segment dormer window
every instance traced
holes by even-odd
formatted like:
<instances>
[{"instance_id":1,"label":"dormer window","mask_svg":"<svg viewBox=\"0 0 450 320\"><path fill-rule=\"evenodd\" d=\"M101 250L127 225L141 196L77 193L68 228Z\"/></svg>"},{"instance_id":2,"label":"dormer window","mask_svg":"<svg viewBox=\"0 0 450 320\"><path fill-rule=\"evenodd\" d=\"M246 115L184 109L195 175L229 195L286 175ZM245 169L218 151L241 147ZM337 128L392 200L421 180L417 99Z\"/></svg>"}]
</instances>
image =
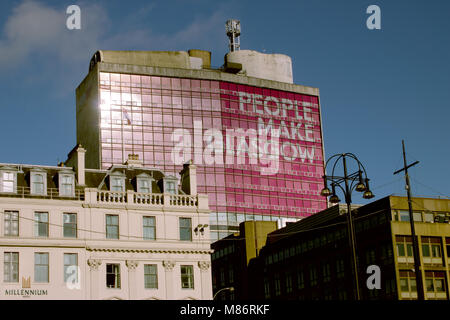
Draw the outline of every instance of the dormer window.
<instances>
[{"instance_id":1,"label":"dormer window","mask_svg":"<svg viewBox=\"0 0 450 320\"><path fill-rule=\"evenodd\" d=\"M125 192L125 177L123 174L119 173L115 173L115 174L110 175L110 191Z\"/></svg>"},{"instance_id":2,"label":"dormer window","mask_svg":"<svg viewBox=\"0 0 450 320\"><path fill-rule=\"evenodd\" d=\"M174 194L178 194L177 189L177 183L178 181L176 177L165 177L164 180L164 193Z\"/></svg>"},{"instance_id":3,"label":"dormer window","mask_svg":"<svg viewBox=\"0 0 450 320\"><path fill-rule=\"evenodd\" d=\"M38 171L34 172L33 171L30 173L31 185L31 194L40 195L46 195L47 193L47 189L46 172L42 171Z\"/></svg>"},{"instance_id":4,"label":"dormer window","mask_svg":"<svg viewBox=\"0 0 450 320\"><path fill-rule=\"evenodd\" d=\"M146 174L141 174L136 177L137 185L137 192L140 193L151 193L152 191L152 184L153 178Z\"/></svg>"},{"instance_id":5,"label":"dormer window","mask_svg":"<svg viewBox=\"0 0 450 320\"><path fill-rule=\"evenodd\" d=\"M59 176L59 195L62 196L69 197L73 197L75 194L75 184L74 177L73 173L60 173Z\"/></svg>"},{"instance_id":6,"label":"dormer window","mask_svg":"<svg viewBox=\"0 0 450 320\"><path fill-rule=\"evenodd\" d=\"M11 193L15 193L17 188L16 186L17 184L17 172L10 170L12 171L2 171L4 170L0 171L0 192Z\"/></svg>"}]
</instances>

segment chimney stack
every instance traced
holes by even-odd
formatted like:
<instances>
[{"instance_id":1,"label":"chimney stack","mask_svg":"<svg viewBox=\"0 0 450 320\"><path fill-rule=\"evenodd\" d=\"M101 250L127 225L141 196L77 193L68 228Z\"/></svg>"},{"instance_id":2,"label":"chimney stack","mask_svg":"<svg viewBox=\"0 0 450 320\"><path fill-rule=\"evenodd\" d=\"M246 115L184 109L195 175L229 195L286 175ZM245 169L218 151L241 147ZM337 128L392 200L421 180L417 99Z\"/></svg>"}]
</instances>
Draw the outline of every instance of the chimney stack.
<instances>
[{"instance_id":1,"label":"chimney stack","mask_svg":"<svg viewBox=\"0 0 450 320\"><path fill-rule=\"evenodd\" d=\"M77 153L77 168L78 184L81 185L85 185L85 155L86 151L80 144L77 149L76 151Z\"/></svg>"},{"instance_id":2,"label":"chimney stack","mask_svg":"<svg viewBox=\"0 0 450 320\"><path fill-rule=\"evenodd\" d=\"M192 160L189 161L183 165L183 169L180 173L181 177L181 187L183 191L187 194L192 195L197 195L197 184L196 167L192 162Z\"/></svg>"}]
</instances>

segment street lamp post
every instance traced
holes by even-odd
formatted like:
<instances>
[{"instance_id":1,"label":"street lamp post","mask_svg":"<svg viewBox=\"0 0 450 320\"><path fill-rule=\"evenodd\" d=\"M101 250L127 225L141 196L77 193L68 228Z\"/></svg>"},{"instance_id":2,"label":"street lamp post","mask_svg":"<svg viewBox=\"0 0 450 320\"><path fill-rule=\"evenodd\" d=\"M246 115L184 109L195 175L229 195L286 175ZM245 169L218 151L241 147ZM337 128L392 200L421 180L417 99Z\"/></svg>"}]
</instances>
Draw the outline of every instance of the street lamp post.
<instances>
[{"instance_id":1,"label":"street lamp post","mask_svg":"<svg viewBox=\"0 0 450 320\"><path fill-rule=\"evenodd\" d=\"M234 290L234 287L227 287L223 288L219 290L214 294L213 299L214 301L215 299L219 293L220 293L227 290L231 292L235 291Z\"/></svg>"},{"instance_id":2,"label":"street lamp post","mask_svg":"<svg viewBox=\"0 0 450 320\"><path fill-rule=\"evenodd\" d=\"M359 192L363 192L363 199L370 199L374 197L373 193L370 191L368 178L364 167L354 154L351 153L335 154L327 160L325 167L325 171L330 160L335 159L332 170L331 175L323 175L324 187L321 191L321 195L326 197L330 196L329 201L332 203L339 203L340 199L336 194L336 187L339 187L343 192L347 206L347 222L349 241L351 252L352 267L354 276L354 290L356 300L360 300L360 295L358 273L356 254L355 235L351 207L351 196L353 189ZM350 174L347 171L347 158L355 160L358 166L358 170ZM344 176L336 176L334 172L339 161L342 160L344 172ZM332 189L330 192L327 181L330 181ZM340 186L344 183L344 187Z\"/></svg>"}]
</instances>

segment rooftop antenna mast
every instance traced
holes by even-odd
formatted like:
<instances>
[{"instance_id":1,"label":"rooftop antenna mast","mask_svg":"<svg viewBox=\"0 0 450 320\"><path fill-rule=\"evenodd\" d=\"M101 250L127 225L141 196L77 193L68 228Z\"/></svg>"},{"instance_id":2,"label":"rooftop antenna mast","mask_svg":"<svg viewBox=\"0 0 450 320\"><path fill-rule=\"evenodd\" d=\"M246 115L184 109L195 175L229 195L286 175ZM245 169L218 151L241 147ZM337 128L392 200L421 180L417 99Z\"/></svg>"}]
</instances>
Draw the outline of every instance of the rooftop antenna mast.
<instances>
[{"instance_id":1,"label":"rooftop antenna mast","mask_svg":"<svg viewBox=\"0 0 450 320\"><path fill-rule=\"evenodd\" d=\"M240 35L241 33L240 20L230 19L226 21L226 32L229 39L229 48L230 52L237 51L235 50L240 50Z\"/></svg>"}]
</instances>

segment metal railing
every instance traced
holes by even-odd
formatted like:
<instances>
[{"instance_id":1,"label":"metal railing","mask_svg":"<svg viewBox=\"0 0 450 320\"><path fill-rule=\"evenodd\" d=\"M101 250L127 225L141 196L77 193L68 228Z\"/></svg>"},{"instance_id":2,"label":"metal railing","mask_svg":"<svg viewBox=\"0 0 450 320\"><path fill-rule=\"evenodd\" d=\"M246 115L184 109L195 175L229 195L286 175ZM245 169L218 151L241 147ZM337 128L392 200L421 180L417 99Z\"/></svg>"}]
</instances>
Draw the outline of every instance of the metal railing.
<instances>
[{"instance_id":1,"label":"metal railing","mask_svg":"<svg viewBox=\"0 0 450 320\"><path fill-rule=\"evenodd\" d=\"M74 200L85 201L85 194L84 190L76 189L72 195L67 195L61 194L59 189L55 188L47 188L45 193L33 193L30 187L17 187L15 192L0 192L0 197L24 198L43 199L47 199L70 200Z\"/></svg>"}]
</instances>

